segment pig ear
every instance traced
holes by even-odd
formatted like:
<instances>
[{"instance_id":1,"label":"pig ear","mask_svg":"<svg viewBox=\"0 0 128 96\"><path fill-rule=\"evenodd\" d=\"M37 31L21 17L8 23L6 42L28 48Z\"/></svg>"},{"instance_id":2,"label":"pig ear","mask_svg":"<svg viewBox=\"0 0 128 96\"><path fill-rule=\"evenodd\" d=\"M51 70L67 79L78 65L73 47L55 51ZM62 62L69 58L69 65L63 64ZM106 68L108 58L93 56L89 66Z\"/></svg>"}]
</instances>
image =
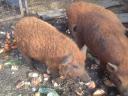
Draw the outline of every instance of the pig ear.
<instances>
[{"instance_id":1,"label":"pig ear","mask_svg":"<svg viewBox=\"0 0 128 96\"><path fill-rule=\"evenodd\" d=\"M108 62L106 66L108 71L111 72L117 72L118 68L115 64L109 63Z\"/></svg>"},{"instance_id":2,"label":"pig ear","mask_svg":"<svg viewBox=\"0 0 128 96\"><path fill-rule=\"evenodd\" d=\"M85 45L81 48L81 52L86 55L87 51L87 46Z\"/></svg>"},{"instance_id":3,"label":"pig ear","mask_svg":"<svg viewBox=\"0 0 128 96\"><path fill-rule=\"evenodd\" d=\"M68 54L70 55L65 56L62 61L61 64L65 65L70 63L70 61L71 63L73 58L72 54Z\"/></svg>"}]
</instances>

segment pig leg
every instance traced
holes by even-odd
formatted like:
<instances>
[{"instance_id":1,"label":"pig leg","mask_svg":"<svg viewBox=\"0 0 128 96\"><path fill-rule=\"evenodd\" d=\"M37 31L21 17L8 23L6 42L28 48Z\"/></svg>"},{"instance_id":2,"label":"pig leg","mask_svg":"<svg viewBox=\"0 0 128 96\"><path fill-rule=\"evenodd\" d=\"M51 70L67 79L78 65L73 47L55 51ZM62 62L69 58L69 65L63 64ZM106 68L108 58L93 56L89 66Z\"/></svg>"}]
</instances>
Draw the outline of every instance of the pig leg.
<instances>
[{"instance_id":1,"label":"pig leg","mask_svg":"<svg viewBox=\"0 0 128 96\"><path fill-rule=\"evenodd\" d=\"M32 65L32 61L31 58L30 58L24 54L22 54L24 63L25 63L31 66Z\"/></svg>"},{"instance_id":2,"label":"pig leg","mask_svg":"<svg viewBox=\"0 0 128 96\"><path fill-rule=\"evenodd\" d=\"M84 38L80 35L82 34L76 31L77 27L78 26L74 26L73 31L72 33L71 31L71 36L72 36L75 42L76 42L80 49L84 46L85 42L84 43Z\"/></svg>"},{"instance_id":3,"label":"pig leg","mask_svg":"<svg viewBox=\"0 0 128 96\"><path fill-rule=\"evenodd\" d=\"M83 48L84 44L85 46L83 39L80 38L80 40L77 36L75 39L75 40L80 49Z\"/></svg>"},{"instance_id":4,"label":"pig leg","mask_svg":"<svg viewBox=\"0 0 128 96\"><path fill-rule=\"evenodd\" d=\"M54 78L52 79L59 77L59 69L51 67L47 67L49 68L46 70L50 71L48 72L51 76L51 78Z\"/></svg>"},{"instance_id":5,"label":"pig leg","mask_svg":"<svg viewBox=\"0 0 128 96\"><path fill-rule=\"evenodd\" d=\"M42 73L47 72L47 68L46 64L36 60L32 59L32 66L37 70Z\"/></svg>"},{"instance_id":6,"label":"pig leg","mask_svg":"<svg viewBox=\"0 0 128 96\"><path fill-rule=\"evenodd\" d=\"M36 69L33 65L32 59L23 53L22 54L23 58L23 62L28 66L29 66L31 70L36 70Z\"/></svg>"},{"instance_id":7,"label":"pig leg","mask_svg":"<svg viewBox=\"0 0 128 96\"><path fill-rule=\"evenodd\" d=\"M107 72L106 69L106 63L101 61L100 64L98 74L99 74L99 78L103 79L107 74L105 73Z\"/></svg>"}]
</instances>

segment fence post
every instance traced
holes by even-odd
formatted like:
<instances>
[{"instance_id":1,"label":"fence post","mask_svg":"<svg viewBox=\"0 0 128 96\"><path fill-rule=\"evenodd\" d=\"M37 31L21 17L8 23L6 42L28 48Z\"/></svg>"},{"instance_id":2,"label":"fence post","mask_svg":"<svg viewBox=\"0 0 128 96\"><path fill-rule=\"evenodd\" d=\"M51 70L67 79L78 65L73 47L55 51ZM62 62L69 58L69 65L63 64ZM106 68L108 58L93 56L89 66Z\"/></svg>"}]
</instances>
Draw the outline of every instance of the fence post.
<instances>
[{"instance_id":1,"label":"fence post","mask_svg":"<svg viewBox=\"0 0 128 96\"><path fill-rule=\"evenodd\" d=\"M22 0L19 0L19 4L21 16L24 16L24 12Z\"/></svg>"},{"instance_id":2,"label":"fence post","mask_svg":"<svg viewBox=\"0 0 128 96\"><path fill-rule=\"evenodd\" d=\"M24 1L25 13L27 16L29 13L28 4L28 0L22 0Z\"/></svg>"}]
</instances>

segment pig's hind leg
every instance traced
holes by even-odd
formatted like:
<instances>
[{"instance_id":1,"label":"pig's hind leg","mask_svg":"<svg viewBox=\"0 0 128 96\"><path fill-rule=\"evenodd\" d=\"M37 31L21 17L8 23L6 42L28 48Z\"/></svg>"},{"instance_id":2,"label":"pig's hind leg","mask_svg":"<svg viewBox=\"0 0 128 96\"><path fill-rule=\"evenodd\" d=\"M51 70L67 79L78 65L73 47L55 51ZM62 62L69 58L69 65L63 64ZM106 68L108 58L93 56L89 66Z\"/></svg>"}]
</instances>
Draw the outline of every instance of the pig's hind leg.
<instances>
[{"instance_id":1,"label":"pig's hind leg","mask_svg":"<svg viewBox=\"0 0 128 96\"><path fill-rule=\"evenodd\" d=\"M26 65L26 66L30 67L31 70L36 70L40 72L46 72L46 65L45 64L41 64L41 62L29 57L29 56L22 54L23 56L23 61Z\"/></svg>"},{"instance_id":2,"label":"pig's hind leg","mask_svg":"<svg viewBox=\"0 0 128 96\"><path fill-rule=\"evenodd\" d=\"M31 58L32 62L32 66L38 71L42 73L46 72L45 73L47 72L47 68L46 64L36 60L32 59Z\"/></svg>"}]
</instances>

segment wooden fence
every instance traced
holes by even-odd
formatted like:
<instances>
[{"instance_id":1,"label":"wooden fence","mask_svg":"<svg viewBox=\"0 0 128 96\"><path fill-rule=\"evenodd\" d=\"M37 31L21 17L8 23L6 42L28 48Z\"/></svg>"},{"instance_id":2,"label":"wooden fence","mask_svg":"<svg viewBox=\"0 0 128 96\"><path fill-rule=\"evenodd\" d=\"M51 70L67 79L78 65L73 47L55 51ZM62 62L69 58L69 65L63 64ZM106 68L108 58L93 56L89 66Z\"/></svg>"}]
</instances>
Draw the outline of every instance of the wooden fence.
<instances>
[{"instance_id":1,"label":"wooden fence","mask_svg":"<svg viewBox=\"0 0 128 96\"><path fill-rule=\"evenodd\" d=\"M19 18L25 15L34 14L42 14L40 13L51 9L54 10L62 8L67 4L69 4L71 0L0 0L0 22L1 22L14 19L17 18Z\"/></svg>"},{"instance_id":2,"label":"wooden fence","mask_svg":"<svg viewBox=\"0 0 128 96\"><path fill-rule=\"evenodd\" d=\"M64 12L63 11L59 11L56 9L60 9L64 8L63 9L70 4L73 0L0 0L0 22L8 20L12 20L13 19L22 17L22 16L31 14L35 14L39 15L44 18L55 17L59 15L61 16L65 16ZM114 6L120 6L121 3L119 1L121 0L84 0L87 1L95 1L95 3L96 3L110 9L111 8ZM116 10L120 13L117 13L122 22L128 22L128 13L121 13L118 11L122 8L118 8L118 10ZM51 12L45 13L47 12L44 12L48 10L53 10L53 12ZM16 2L13 1L18 1ZM55 9L55 13L54 11ZM114 12L116 12L115 10Z\"/></svg>"}]
</instances>

